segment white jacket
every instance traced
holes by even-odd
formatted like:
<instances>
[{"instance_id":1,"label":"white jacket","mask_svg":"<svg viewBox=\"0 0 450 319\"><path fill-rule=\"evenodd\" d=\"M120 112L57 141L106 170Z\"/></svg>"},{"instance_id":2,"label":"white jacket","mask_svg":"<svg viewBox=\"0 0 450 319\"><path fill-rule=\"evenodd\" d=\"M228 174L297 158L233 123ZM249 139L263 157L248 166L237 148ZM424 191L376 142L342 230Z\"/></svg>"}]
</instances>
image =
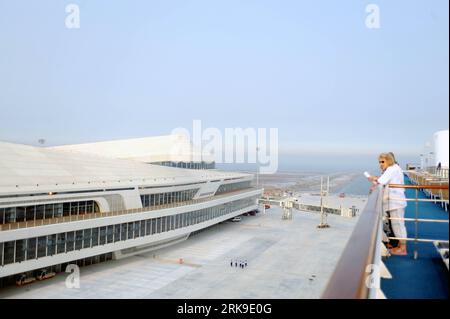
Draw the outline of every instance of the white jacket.
<instances>
[{"instance_id":1,"label":"white jacket","mask_svg":"<svg viewBox=\"0 0 450 319\"><path fill-rule=\"evenodd\" d=\"M386 211L402 208L406 207L407 205L405 194L405 190L401 188L389 188L389 199L382 201ZM397 163L393 165L388 167L383 173L377 180L378 183L383 185L392 184L404 184L404 176L403 171Z\"/></svg>"}]
</instances>

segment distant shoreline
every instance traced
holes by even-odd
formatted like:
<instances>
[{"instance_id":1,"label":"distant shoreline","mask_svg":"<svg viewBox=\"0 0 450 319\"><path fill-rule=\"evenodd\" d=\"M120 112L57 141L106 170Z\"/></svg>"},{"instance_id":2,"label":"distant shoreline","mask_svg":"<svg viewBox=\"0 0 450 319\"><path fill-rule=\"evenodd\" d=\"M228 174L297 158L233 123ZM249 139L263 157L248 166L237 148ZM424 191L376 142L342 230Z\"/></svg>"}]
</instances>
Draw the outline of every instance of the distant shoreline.
<instances>
[{"instance_id":1,"label":"distant shoreline","mask_svg":"<svg viewBox=\"0 0 450 319\"><path fill-rule=\"evenodd\" d=\"M330 194L338 194L343 192L347 194L352 194L360 196L367 196L368 186L366 187L364 178L361 180L361 173L353 172L316 173L308 172L277 172L279 173L264 175L260 174L258 177L260 186L264 188L266 193L280 194L289 193L320 192L320 186L322 176L323 178L323 186L326 187L328 176L330 181ZM255 174L255 172L250 172L248 170L244 172Z\"/></svg>"}]
</instances>

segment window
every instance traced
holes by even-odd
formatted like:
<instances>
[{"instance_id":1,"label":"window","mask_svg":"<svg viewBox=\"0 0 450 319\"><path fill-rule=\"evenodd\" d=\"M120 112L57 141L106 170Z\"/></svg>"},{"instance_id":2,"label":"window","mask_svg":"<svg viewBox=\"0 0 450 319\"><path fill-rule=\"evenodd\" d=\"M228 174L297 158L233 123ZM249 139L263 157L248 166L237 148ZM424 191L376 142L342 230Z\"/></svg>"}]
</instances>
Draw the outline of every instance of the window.
<instances>
[{"instance_id":1,"label":"window","mask_svg":"<svg viewBox=\"0 0 450 319\"><path fill-rule=\"evenodd\" d=\"M5 244L1 243L0 244L0 265L3 265L3 245ZM1 213L1 208L0 211Z\"/></svg>"},{"instance_id":2,"label":"window","mask_svg":"<svg viewBox=\"0 0 450 319\"><path fill-rule=\"evenodd\" d=\"M99 229L97 228L93 228L92 231L92 247L98 246L99 242Z\"/></svg>"},{"instance_id":3,"label":"window","mask_svg":"<svg viewBox=\"0 0 450 319\"><path fill-rule=\"evenodd\" d=\"M100 239L99 243L100 245L104 245L106 242L106 227L100 227Z\"/></svg>"},{"instance_id":4,"label":"window","mask_svg":"<svg viewBox=\"0 0 450 319\"><path fill-rule=\"evenodd\" d=\"M85 213L93 213L94 211L94 202L92 201L87 201L86 204L86 208Z\"/></svg>"},{"instance_id":5,"label":"window","mask_svg":"<svg viewBox=\"0 0 450 319\"><path fill-rule=\"evenodd\" d=\"M73 202L71 203L70 204L70 214L73 215L78 215L78 204L77 202Z\"/></svg>"},{"instance_id":6,"label":"window","mask_svg":"<svg viewBox=\"0 0 450 319\"><path fill-rule=\"evenodd\" d=\"M114 234L114 226L112 225L108 226L107 227L107 243L111 243L113 242Z\"/></svg>"},{"instance_id":7,"label":"window","mask_svg":"<svg viewBox=\"0 0 450 319\"><path fill-rule=\"evenodd\" d=\"M70 203L64 203L63 206L63 216L69 216L70 214Z\"/></svg>"},{"instance_id":8,"label":"window","mask_svg":"<svg viewBox=\"0 0 450 319\"><path fill-rule=\"evenodd\" d=\"M175 215L171 215L170 218L170 230L174 230L175 228Z\"/></svg>"},{"instance_id":9,"label":"window","mask_svg":"<svg viewBox=\"0 0 450 319\"><path fill-rule=\"evenodd\" d=\"M165 216L163 217L161 217L161 232L165 232L166 230L166 219L167 217Z\"/></svg>"},{"instance_id":10,"label":"window","mask_svg":"<svg viewBox=\"0 0 450 319\"><path fill-rule=\"evenodd\" d=\"M186 226L190 226L191 224L191 213L189 212L184 214L186 214Z\"/></svg>"},{"instance_id":11,"label":"window","mask_svg":"<svg viewBox=\"0 0 450 319\"><path fill-rule=\"evenodd\" d=\"M5 209L4 208L0 208L0 224L4 224L5 220L4 213ZM1 257L0 259L0 264L1 262Z\"/></svg>"},{"instance_id":12,"label":"window","mask_svg":"<svg viewBox=\"0 0 450 319\"><path fill-rule=\"evenodd\" d=\"M135 221L134 224L134 236L132 237L136 238L140 236L140 221Z\"/></svg>"},{"instance_id":13,"label":"window","mask_svg":"<svg viewBox=\"0 0 450 319\"><path fill-rule=\"evenodd\" d=\"M23 240L17 240L16 243L16 251L15 262L21 262L25 260L26 248L26 239L21 239Z\"/></svg>"},{"instance_id":14,"label":"window","mask_svg":"<svg viewBox=\"0 0 450 319\"><path fill-rule=\"evenodd\" d=\"M16 219L15 209L14 207L12 208L6 208L5 211L5 219L7 223L14 223Z\"/></svg>"},{"instance_id":15,"label":"window","mask_svg":"<svg viewBox=\"0 0 450 319\"><path fill-rule=\"evenodd\" d=\"M120 241L120 226L121 226L119 223L118 225L114 225L114 242Z\"/></svg>"},{"instance_id":16,"label":"window","mask_svg":"<svg viewBox=\"0 0 450 319\"><path fill-rule=\"evenodd\" d=\"M83 243L83 230L79 230L75 232L75 250L79 250L82 249Z\"/></svg>"},{"instance_id":17,"label":"window","mask_svg":"<svg viewBox=\"0 0 450 319\"><path fill-rule=\"evenodd\" d=\"M5 265L10 264L14 262L14 259L15 241L4 242L4 263Z\"/></svg>"},{"instance_id":18,"label":"window","mask_svg":"<svg viewBox=\"0 0 450 319\"><path fill-rule=\"evenodd\" d=\"M148 206L145 204L147 204L146 201L146 195L142 195L140 196L142 205L144 207Z\"/></svg>"},{"instance_id":19,"label":"window","mask_svg":"<svg viewBox=\"0 0 450 319\"><path fill-rule=\"evenodd\" d=\"M17 207L16 210L16 222L21 222L25 220L25 207Z\"/></svg>"},{"instance_id":20,"label":"window","mask_svg":"<svg viewBox=\"0 0 450 319\"><path fill-rule=\"evenodd\" d=\"M156 230L157 228L157 233L161 233L162 229L161 231L162 228L161 226L162 224L162 218L160 217L158 218L157 219L157 226Z\"/></svg>"},{"instance_id":21,"label":"window","mask_svg":"<svg viewBox=\"0 0 450 319\"><path fill-rule=\"evenodd\" d=\"M83 248L89 248L91 247L91 243L92 233L91 229L87 229L83 230Z\"/></svg>"},{"instance_id":22,"label":"window","mask_svg":"<svg viewBox=\"0 0 450 319\"><path fill-rule=\"evenodd\" d=\"M38 247L37 256L38 258L45 257L46 255L47 241L47 237L45 236L43 236L38 238Z\"/></svg>"},{"instance_id":23,"label":"window","mask_svg":"<svg viewBox=\"0 0 450 319\"><path fill-rule=\"evenodd\" d=\"M36 257L36 245L37 241L36 238L31 238L27 239L27 248L26 259L28 260L37 258Z\"/></svg>"},{"instance_id":24,"label":"window","mask_svg":"<svg viewBox=\"0 0 450 319\"><path fill-rule=\"evenodd\" d=\"M36 206L36 219L43 219L44 217L44 205L40 205Z\"/></svg>"},{"instance_id":25,"label":"window","mask_svg":"<svg viewBox=\"0 0 450 319\"><path fill-rule=\"evenodd\" d=\"M75 236L74 232L73 231L71 232L67 232L66 243L66 252L69 252L74 250Z\"/></svg>"},{"instance_id":26,"label":"window","mask_svg":"<svg viewBox=\"0 0 450 319\"><path fill-rule=\"evenodd\" d=\"M47 219L53 218L53 204L48 204L46 205L45 206L45 214L44 218Z\"/></svg>"},{"instance_id":27,"label":"window","mask_svg":"<svg viewBox=\"0 0 450 319\"><path fill-rule=\"evenodd\" d=\"M149 206L154 206L155 204L155 195L153 194L151 194L149 200Z\"/></svg>"},{"instance_id":28,"label":"window","mask_svg":"<svg viewBox=\"0 0 450 319\"><path fill-rule=\"evenodd\" d=\"M87 205L85 201L81 201L83 202L79 202L79 210L78 212L80 215L88 213L87 212Z\"/></svg>"},{"instance_id":29,"label":"window","mask_svg":"<svg viewBox=\"0 0 450 319\"><path fill-rule=\"evenodd\" d=\"M146 225L146 221L144 220L142 220L140 226L140 236L142 237L146 235L145 230Z\"/></svg>"},{"instance_id":30,"label":"window","mask_svg":"<svg viewBox=\"0 0 450 319\"><path fill-rule=\"evenodd\" d=\"M153 219L151 220L152 222L152 229L151 233L154 234L158 233L157 232L157 220L159 219Z\"/></svg>"},{"instance_id":31,"label":"window","mask_svg":"<svg viewBox=\"0 0 450 319\"><path fill-rule=\"evenodd\" d=\"M47 255L50 256L54 255L56 252L56 235L49 235L47 239Z\"/></svg>"},{"instance_id":32,"label":"window","mask_svg":"<svg viewBox=\"0 0 450 319\"><path fill-rule=\"evenodd\" d=\"M128 232L127 239L132 239L134 236L133 237L134 233L133 222L129 222L131 223L128 223L128 228L127 226Z\"/></svg>"},{"instance_id":33,"label":"window","mask_svg":"<svg viewBox=\"0 0 450 319\"><path fill-rule=\"evenodd\" d=\"M63 215L63 204L61 203L57 204L54 204L54 217L62 217Z\"/></svg>"},{"instance_id":34,"label":"window","mask_svg":"<svg viewBox=\"0 0 450 319\"><path fill-rule=\"evenodd\" d=\"M127 236L127 224L125 223L120 225L121 227L121 235L120 239L123 241L126 240Z\"/></svg>"},{"instance_id":35,"label":"window","mask_svg":"<svg viewBox=\"0 0 450 319\"><path fill-rule=\"evenodd\" d=\"M150 219L148 220L146 220L146 233L144 234L149 235L150 235L152 230L152 220Z\"/></svg>"}]
</instances>

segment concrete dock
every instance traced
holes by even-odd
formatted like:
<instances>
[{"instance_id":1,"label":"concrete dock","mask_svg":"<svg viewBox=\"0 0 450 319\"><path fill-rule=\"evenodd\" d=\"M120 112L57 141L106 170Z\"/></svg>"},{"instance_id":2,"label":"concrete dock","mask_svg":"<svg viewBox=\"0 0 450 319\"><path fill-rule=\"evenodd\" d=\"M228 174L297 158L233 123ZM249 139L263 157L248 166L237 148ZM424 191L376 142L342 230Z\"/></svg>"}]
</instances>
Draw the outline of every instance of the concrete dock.
<instances>
[{"instance_id":1,"label":"concrete dock","mask_svg":"<svg viewBox=\"0 0 450 319\"><path fill-rule=\"evenodd\" d=\"M282 210L278 207L273 206L264 213L260 213L255 216L242 216L241 222L225 222L194 235L184 242L159 250L120 260L116 260L80 268L80 288L66 288L65 281L69 273L61 273L51 279L21 287L8 287L0 290L0 298L183 298L319 298L329 279L358 218L345 218L340 216L328 215L328 222L331 227L326 229L316 229L320 219L320 214L293 210L293 220L281 220ZM247 261L248 267L242 268L229 266L231 261Z\"/></svg>"}]
</instances>

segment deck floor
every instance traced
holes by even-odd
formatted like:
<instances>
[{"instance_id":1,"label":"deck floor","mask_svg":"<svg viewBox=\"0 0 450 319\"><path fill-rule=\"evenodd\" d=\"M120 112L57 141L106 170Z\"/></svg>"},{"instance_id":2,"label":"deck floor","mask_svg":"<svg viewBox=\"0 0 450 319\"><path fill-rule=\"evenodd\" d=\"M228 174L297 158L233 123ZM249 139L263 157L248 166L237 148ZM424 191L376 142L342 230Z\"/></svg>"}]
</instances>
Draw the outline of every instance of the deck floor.
<instances>
[{"instance_id":1,"label":"deck floor","mask_svg":"<svg viewBox=\"0 0 450 319\"><path fill-rule=\"evenodd\" d=\"M414 242L407 242L408 256L391 256L384 262L394 278L391 279L383 279L381 283L381 287L387 298L426 299L440 299L449 297L448 280L449 271L432 243L417 243L418 255L418 259L414 260L413 256L414 248ZM418 238L429 239L438 239L449 240L449 223L419 223L418 232ZM431 202L420 202L418 211L419 218L438 219L448 220L450 215L438 204ZM415 218L416 211L414 202L409 202L405 212L405 217L410 218ZM408 238L414 238L415 232L415 226L414 222L406 222ZM415 198L415 190L406 190L406 198ZM427 198L423 192L419 192L419 198ZM406 177L405 182L411 183Z\"/></svg>"}]
</instances>

